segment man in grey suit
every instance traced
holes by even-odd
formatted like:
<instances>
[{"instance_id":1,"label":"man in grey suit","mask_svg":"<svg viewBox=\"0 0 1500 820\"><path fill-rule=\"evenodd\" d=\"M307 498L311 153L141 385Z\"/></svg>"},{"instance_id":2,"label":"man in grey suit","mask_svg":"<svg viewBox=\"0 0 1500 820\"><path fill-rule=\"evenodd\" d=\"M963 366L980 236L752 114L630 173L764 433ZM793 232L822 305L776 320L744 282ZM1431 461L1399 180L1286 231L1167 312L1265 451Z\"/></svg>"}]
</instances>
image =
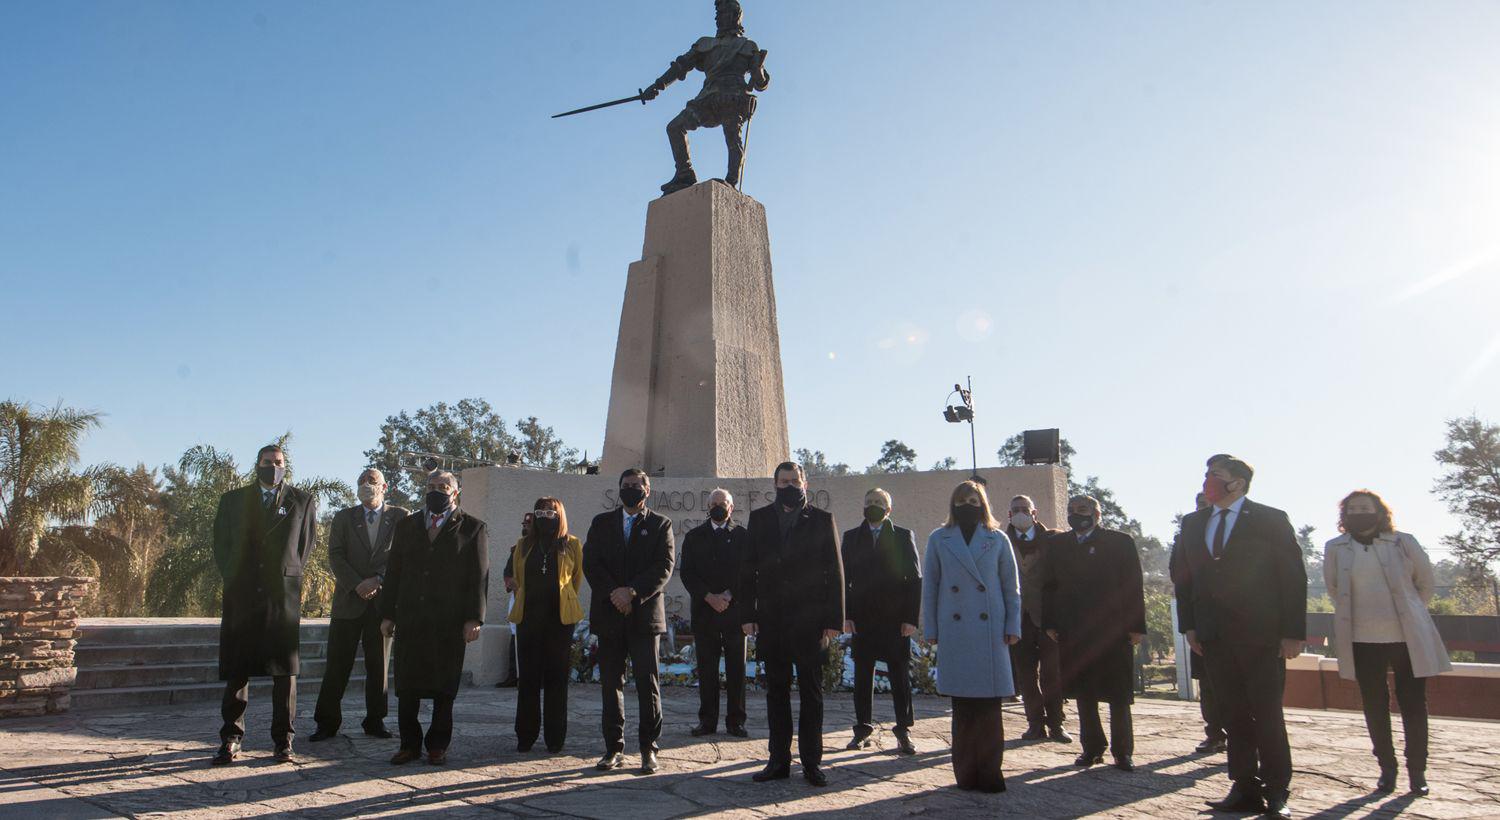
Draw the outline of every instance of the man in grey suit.
<instances>
[{"instance_id":1,"label":"man in grey suit","mask_svg":"<svg viewBox=\"0 0 1500 820\"><path fill-rule=\"evenodd\" d=\"M360 504L340 511L332 518L328 557L336 583L326 651L326 666L314 714L316 729L310 740L315 742L336 736L342 721L341 703L353 666L356 648L362 644L366 671L365 690L366 714L363 724L364 733L381 738L393 737L382 723L388 711L387 680L389 641L381 634L378 598L383 583L396 524L411 511L385 503L386 481L380 470L369 467L357 479Z\"/></svg>"}]
</instances>

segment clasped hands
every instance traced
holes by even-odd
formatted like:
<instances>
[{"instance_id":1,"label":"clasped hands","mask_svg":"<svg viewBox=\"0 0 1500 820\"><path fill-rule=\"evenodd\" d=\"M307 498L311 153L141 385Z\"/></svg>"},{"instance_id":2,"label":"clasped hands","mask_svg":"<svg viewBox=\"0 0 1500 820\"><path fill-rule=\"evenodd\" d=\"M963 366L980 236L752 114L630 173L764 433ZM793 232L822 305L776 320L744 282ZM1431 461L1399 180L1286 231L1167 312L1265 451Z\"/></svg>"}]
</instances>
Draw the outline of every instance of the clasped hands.
<instances>
[{"instance_id":1,"label":"clasped hands","mask_svg":"<svg viewBox=\"0 0 1500 820\"><path fill-rule=\"evenodd\" d=\"M360 582L355 588L355 593L364 600L368 600L374 597L381 587L381 579L377 576L373 576Z\"/></svg>"},{"instance_id":2,"label":"clasped hands","mask_svg":"<svg viewBox=\"0 0 1500 820\"><path fill-rule=\"evenodd\" d=\"M703 600L717 613L723 613L728 609L732 600L732 593L727 590L722 593L710 593L705 595Z\"/></svg>"},{"instance_id":3,"label":"clasped hands","mask_svg":"<svg viewBox=\"0 0 1500 820\"><path fill-rule=\"evenodd\" d=\"M629 615L633 608L633 601L635 596L635 592L632 588L626 587L620 587L613 590L610 594L610 601L621 614L625 615Z\"/></svg>"}]
</instances>

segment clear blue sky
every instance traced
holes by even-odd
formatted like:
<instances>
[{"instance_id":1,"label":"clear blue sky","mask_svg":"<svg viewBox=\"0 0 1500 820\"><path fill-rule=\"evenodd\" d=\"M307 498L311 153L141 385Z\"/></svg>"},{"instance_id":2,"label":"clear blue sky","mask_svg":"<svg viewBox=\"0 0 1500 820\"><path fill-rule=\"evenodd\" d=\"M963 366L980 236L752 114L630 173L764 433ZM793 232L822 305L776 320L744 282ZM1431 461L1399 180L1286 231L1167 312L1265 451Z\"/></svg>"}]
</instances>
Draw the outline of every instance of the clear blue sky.
<instances>
[{"instance_id":1,"label":"clear blue sky","mask_svg":"<svg viewBox=\"0 0 1500 820\"><path fill-rule=\"evenodd\" d=\"M1079 450L1079 471L1100 476L1149 530L1168 538L1172 515L1189 507L1208 453L1236 451L1259 467L1254 495L1331 534L1337 498L1365 484L1388 495L1404 527L1432 546L1456 525L1429 493L1445 418L1472 413L1500 421L1500 5L1479 2L945 3L749 0L746 21L774 73L752 133L745 189L769 209L792 442L863 467L887 438L906 440L926 465L948 454L967 459L967 432L937 414L953 381L974 375L982 462L1015 430L1057 425ZM577 447L600 451L625 268L639 256L646 204L672 170L662 128L700 82L677 85L656 101L553 122L550 113L635 92L713 24L710 0L591 2L90 2L10 2L0 6L0 396L98 409L109 415L84 448L86 461L163 464L200 441L243 454L290 428L300 472L354 479L385 415L466 396L487 397L508 420L535 413ZM701 131L695 145L704 177L720 172L723 142Z\"/></svg>"}]
</instances>

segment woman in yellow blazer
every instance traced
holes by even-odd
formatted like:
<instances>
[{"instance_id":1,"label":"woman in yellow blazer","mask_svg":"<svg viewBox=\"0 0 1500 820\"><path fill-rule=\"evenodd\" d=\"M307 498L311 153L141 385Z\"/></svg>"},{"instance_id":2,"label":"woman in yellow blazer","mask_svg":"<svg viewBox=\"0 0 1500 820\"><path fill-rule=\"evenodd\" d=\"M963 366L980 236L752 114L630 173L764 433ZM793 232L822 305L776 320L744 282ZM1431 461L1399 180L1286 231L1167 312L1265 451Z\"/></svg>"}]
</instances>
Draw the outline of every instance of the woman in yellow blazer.
<instances>
[{"instance_id":1,"label":"woman in yellow blazer","mask_svg":"<svg viewBox=\"0 0 1500 820\"><path fill-rule=\"evenodd\" d=\"M548 752L557 753L563 749L567 727L567 696L574 625L584 617L577 593L583 579L581 542L568 532L565 506L557 498L543 497L535 501L529 532L513 546L509 577L515 585L515 600L508 620L516 625L519 681L515 728L520 752L530 752L541 730Z\"/></svg>"}]
</instances>

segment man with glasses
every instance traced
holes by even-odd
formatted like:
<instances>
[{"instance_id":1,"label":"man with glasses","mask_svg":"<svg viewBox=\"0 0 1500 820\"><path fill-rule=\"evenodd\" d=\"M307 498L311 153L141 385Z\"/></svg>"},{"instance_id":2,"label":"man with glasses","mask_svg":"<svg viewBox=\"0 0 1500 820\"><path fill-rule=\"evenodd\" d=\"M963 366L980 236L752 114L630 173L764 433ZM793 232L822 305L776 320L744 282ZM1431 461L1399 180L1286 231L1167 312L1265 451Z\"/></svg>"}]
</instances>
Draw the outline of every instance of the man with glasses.
<instances>
[{"instance_id":1,"label":"man with glasses","mask_svg":"<svg viewBox=\"0 0 1500 820\"><path fill-rule=\"evenodd\" d=\"M1053 741L1067 743L1073 740L1064 727L1064 701L1060 680L1058 643L1042 629L1042 582L1049 541L1060 533L1038 522L1035 504L1027 495L1017 495L1010 501L1006 532L1014 548L1019 569L1022 600L1022 630L1019 642L1011 646L1012 666L1029 728L1019 737L1025 741L1042 740L1050 736Z\"/></svg>"}]
</instances>

